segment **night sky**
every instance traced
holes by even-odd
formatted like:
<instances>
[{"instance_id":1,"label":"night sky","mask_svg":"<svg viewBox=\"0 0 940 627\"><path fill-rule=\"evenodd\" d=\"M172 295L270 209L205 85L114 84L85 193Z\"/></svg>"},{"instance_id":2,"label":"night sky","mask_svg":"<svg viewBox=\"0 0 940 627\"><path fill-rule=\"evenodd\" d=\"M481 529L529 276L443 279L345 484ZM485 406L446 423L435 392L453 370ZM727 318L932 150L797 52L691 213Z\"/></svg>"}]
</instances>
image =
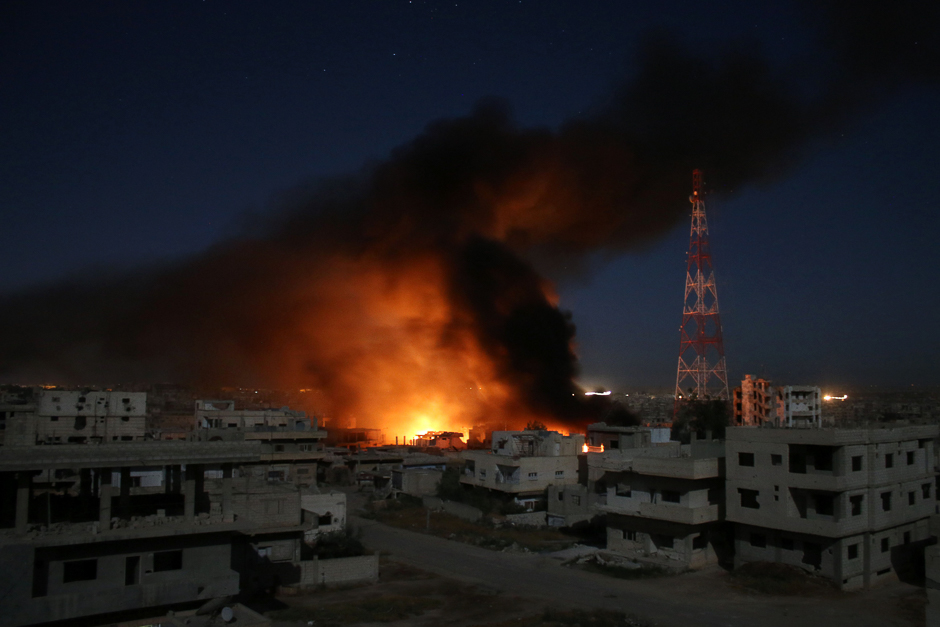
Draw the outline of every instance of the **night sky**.
<instances>
[{"instance_id":1,"label":"night sky","mask_svg":"<svg viewBox=\"0 0 940 627\"><path fill-rule=\"evenodd\" d=\"M637 72L637 49L650 33L664 34L706 57L734 44L761 53L809 99L819 88L819 77L838 61L822 43L823 24L804 4L735 2L389 1L385 2L6 2L0 10L0 214L3 218L0 292L13 293L78 277L96 279L179 260L248 230L294 189L380 161L437 119L465 116L482 97L504 98L520 127L552 127L595 110ZM938 188L940 184L940 91L935 73L915 72L902 80L878 63L896 46L936 56L937 34L924 41L887 20L885 43L873 42L849 80L864 83L864 103L809 138L773 176L733 189L706 171L709 216L730 381L752 372L786 384L816 384L832 390L851 385L935 385L938 352ZM572 311L585 386L668 386L674 384L689 224L683 220L664 236L620 255L598 254L581 270L554 273L562 308ZM935 14L913 19L936 27Z\"/></svg>"}]
</instances>

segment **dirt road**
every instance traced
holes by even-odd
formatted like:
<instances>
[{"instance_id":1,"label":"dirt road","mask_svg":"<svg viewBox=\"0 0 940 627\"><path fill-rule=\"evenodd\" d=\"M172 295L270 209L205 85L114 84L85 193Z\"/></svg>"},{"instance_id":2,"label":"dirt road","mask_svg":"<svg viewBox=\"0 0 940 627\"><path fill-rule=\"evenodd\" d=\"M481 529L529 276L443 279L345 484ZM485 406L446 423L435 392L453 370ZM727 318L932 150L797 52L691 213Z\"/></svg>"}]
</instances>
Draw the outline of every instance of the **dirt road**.
<instances>
[{"instance_id":1,"label":"dirt road","mask_svg":"<svg viewBox=\"0 0 940 627\"><path fill-rule=\"evenodd\" d=\"M363 530L363 543L372 549L387 551L392 559L451 578L481 585L512 595L544 600L546 605L563 608L607 608L631 613L665 627L693 625L704 627L796 627L804 625L823 625L827 627L900 626L909 627L913 624L903 616L905 602L915 603L916 588L899 582L888 583L873 590L852 594L833 593L829 596L804 598L757 595L740 592L731 588L723 571L715 570L647 580L623 580L564 567L555 559L546 556L497 552L383 525L374 521L354 517L352 521Z\"/></svg>"}]
</instances>

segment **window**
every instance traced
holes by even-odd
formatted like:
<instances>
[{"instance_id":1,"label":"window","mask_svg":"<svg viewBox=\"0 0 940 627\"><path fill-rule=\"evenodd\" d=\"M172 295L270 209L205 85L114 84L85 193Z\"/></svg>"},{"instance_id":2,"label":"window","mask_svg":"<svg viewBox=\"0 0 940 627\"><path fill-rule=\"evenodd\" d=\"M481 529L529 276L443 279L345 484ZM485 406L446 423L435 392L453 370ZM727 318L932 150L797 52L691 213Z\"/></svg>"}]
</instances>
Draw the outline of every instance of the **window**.
<instances>
[{"instance_id":1,"label":"window","mask_svg":"<svg viewBox=\"0 0 940 627\"><path fill-rule=\"evenodd\" d=\"M892 468L893 466L893 454L889 453L885 455L885 468Z\"/></svg>"},{"instance_id":2,"label":"window","mask_svg":"<svg viewBox=\"0 0 940 627\"><path fill-rule=\"evenodd\" d=\"M129 416L121 416L121 421L124 422L129 422Z\"/></svg>"},{"instance_id":3,"label":"window","mask_svg":"<svg viewBox=\"0 0 940 627\"><path fill-rule=\"evenodd\" d=\"M916 503L916 493L915 491L912 491L908 492L908 504L913 507Z\"/></svg>"},{"instance_id":4,"label":"window","mask_svg":"<svg viewBox=\"0 0 940 627\"><path fill-rule=\"evenodd\" d=\"M129 556L125 558L125 586L135 585L139 583L139 574L140 556Z\"/></svg>"},{"instance_id":5,"label":"window","mask_svg":"<svg viewBox=\"0 0 940 627\"><path fill-rule=\"evenodd\" d=\"M555 471L555 478L563 478L564 476L564 470L559 470Z\"/></svg>"},{"instance_id":6,"label":"window","mask_svg":"<svg viewBox=\"0 0 940 627\"><path fill-rule=\"evenodd\" d=\"M922 495L924 499L928 499L930 498L931 490L931 484L927 483L923 484L922 485Z\"/></svg>"},{"instance_id":7,"label":"window","mask_svg":"<svg viewBox=\"0 0 940 627\"><path fill-rule=\"evenodd\" d=\"M815 500L816 510L817 514L824 516L832 516L834 511L834 498L830 495L816 495Z\"/></svg>"},{"instance_id":8,"label":"window","mask_svg":"<svg viewBox=\"0 0 940 627\"><path fill-rule=\"evenodd\" d=\"M754 467L754 453L739 452L738 456L738 460L739 466L743 466Z\"/></svg>"},{"instance_id":9,"label":"window","mask_svg":"<svg viewBox=\"0 0 940 627\"><path fill-rule=\"evenodd\" d=\"M857 516L862 514L863 495L856 495L850 497L851 516Z\"/></svg>"},{"instance_id":10,"label":"window","mask_svg":"<svg viewBox=\"0 0 940 627\"><path fill-rule=\"evenodd\" d=\"M782 466L782 455L778 454L771 454L771 462L773 466Z\"/></svg>"},{"instance_id":11,"label":"window","mask_svg":"<svg viewBox=\"0 0 940 627\"><path fill-rule=\"evenodd\" d=\"M557 500L559 501L563 501L564 497L564 493L563 491L559 491L557 494Z\"/></svg>"},{"instance_id":12,"label":"window","mask_svg":"<svg viewBox=\"0 0 940 627\"><path fill-rule=\"evenodd\" d=\"M764 534L752 533L750 535L750 545L753 547L762 548L766 548L766 537Z\"/></svg>"},{"instance_id":13,"label":"window","mask_svg":"<svg viewBox=\"0 0 940 627\"><path fill-rule=\"evenodd\" d=\"M883 511L891 511L891 492L885 492L881 493L882 507Z\"/></svg>"},{"instance_id":14,"label":"window","mask_svg":"<svg viewBox=\"0 0 940 627\"><path fill-rule=\"evenodd\" d=\"M625 497L629 498L632 497L632 493L631 486L623 483L618 483L616 487L616 495L621 497Z\"/></svg>"},{"instance_id":15,"label":"window","mask_svg":"<svg viewBox=\"0 0 940 627\"><path fill-rule=\"evenodd\" d=\"M300 444L299 446L299 450L303 452L311 452L315 450L315 445L313 444Z\"/></svg>"},{"instance_id":16,"label":"window","mask_svg":"<svg viewBox=\"0 0 940 627\"><path fill-rule=\"evenodd\" d=\"M857 543L847 546L847 558L851 560L858 558L858 550L859 546Z\"/></svg>"},{"instance_id":17,"label":"window","mask_svg":"<svg viewBox=\"0 0 940 627\"><path fill-rule=\"evenodd\" d=\"M278 444L274 445L274 451L277 452L282 452L285 450L285 446L282 444Z\"/></svg>"},{"instance_id":18,"label":"window","mask_svg":"<svg viewBox=\"0 0 940 627\"><path fill-rule=\"evenodd\" d=\"M86 426L86 416L76 416L74 423L74 430L83 430Z\"/></svg>"},{"instance_id":19,"label":"window","mask_svg":"<svg viewBox=\"0 0 940 627\"><path fill-rule=\"evenodd\" d=\"M486 478L486 474L487 474L485 469L480 469L479 474L479 478L482 480Z\"/></svg>"},{"instance_id":20,"label":"window","mask_svg":"<svg viewBox=\"0 0 940 627\"><path fill-rule=\"evenodd\" d=\"M63 563L63 583L68 583L80 581L88 581L97 579L97 559L88 559L86 560L68 561Z\"/></svg>"},{"instance_id":21,"label":"window","mask_svg":"<svg viewBox=\"0 0 940 627\"><path fill-rule=\"evenodd\" d=\"M538 478L538 473L536 472L529 472L528 475L528 479L531 480L537 480Z\"/></svg>"},{"instance_id":22,"label":"window","mask_svg":"<svg viewBox=\"0 0 940 627\"><path fill-rule=\"evenodd\" d=\"M662 493L662 499L664 502L675 503L680 503L681 497L680 493L675 491L665 490Z\"/></svg>"},{"instance_id":23,"label":"window","mask_svg":"<svg viewBox=\"0 0 940 627\"><path fill-rule=\"evenodd\" d=\"M572 501L574 505L580 505L581 501L581 500L579 495L575 495L572 497Z\"/></svg>"},{"instance_id":24,"label":"window","mask_svg":"<svg viewBox=\"0 0 940 627\"><path fill-rule=\"evenodd\" d=\"M852 459L852 471L857 472L862 470L862 464L863 456L854 456L850 459Z\"/></svg>"},{"instance_id":25,"label":"window","mask_svg":"<svg viewBox=\"0 0 940 627\"><path fill-rule=\"evenodd\" d=\"M881 548L881 552L885 553L889 551L890 549L890 542L889 538L886 537L881 539L881 543L880 544Z\"/></svg>"},{"instance_id":26,"label":"window","mask_svg":"<svg viewBox=\"0 0 940 627\"><path fill-rule=\"evenodd\" d=\"M331 513L327 512L328 513L322 515L318 515L318 526L328 526L332 524L333 518Z\"/></svg>"},{"instance_id":27,"label":"window","mask_svg":"<svg viewBox=\"0 0 940 627\"><path fill-rule=\"evenodd\" d=\"M56 422L59 420L58 416L51 416L50 419L51 422Z\"/></svg>"},{"instance_id":28,"label":"window","mask_svg":"<svg viewBox=\"0 0 940 627\"><path fill-rule=\"evenodd\" d=\"M618 449L619 447L619 440L611 440L609 443L609 448L612 449Z\"/></svg>"},{"instance_id":29,"label":"window","mask_svg":"<svg viewBox=\"0 0 940 627\"><path fill-rule=\"evenodd\" d=\"M911 540L911 536L909 531L905 531L903 534L903 542L905 545L910 544Z\"/></svg>"},{"instance_id":30,"label":"window","mask_svg":"<svg viewBox=\"0 0 940 627\"><path fill-rule=\"evenodd\" d=\"M624 539L631 541L636 541L636 532L634 531L629 530L625 530L622 532Z\"/></svg>"},{"instance_id":31,"label":"window","mask_svg":"<svg viewBox=\"0 0 940 627\"><path fill-rule=\"evenodd\" d=\"M153 560L153 568L154 572L181 570L183 561L183 554L182 550L173 550L154 553Z\"/></svg>"},{"instance_id":32,"label":"window","mask_svg":"<svg viewBox=\"0 0 940 627\"><path fill-rule=\"evenodd\" d=\"M913 465L915 461L915 455L913 451L909 451L906 453L907 463L909 465Z\"/></svg>"},{"instance_id":33,"label":"window","mask_svg":"<svg viewBox=\"0 0 940 627\"><path fill-rule=\"evenodd\" d=\"M756 490L752 490L740 488L738 490L740 497L740 503L742 507L754 509L759 509L758 494L760 493Z\"/></svg>"}]
</instances>

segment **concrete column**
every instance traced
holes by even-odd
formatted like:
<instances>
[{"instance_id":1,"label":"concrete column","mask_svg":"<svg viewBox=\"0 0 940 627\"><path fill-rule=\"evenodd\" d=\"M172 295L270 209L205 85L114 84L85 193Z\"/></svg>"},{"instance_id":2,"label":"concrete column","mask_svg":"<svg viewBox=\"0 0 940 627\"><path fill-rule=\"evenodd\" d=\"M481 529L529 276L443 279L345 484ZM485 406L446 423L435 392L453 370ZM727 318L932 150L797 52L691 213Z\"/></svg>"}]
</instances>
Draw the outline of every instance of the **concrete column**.
<instances>
[{"instance_id":1,"label":"concrete column","mask_svg":"<svg viewBox=\"0 0 940 627\"><path fill-rule=\"evenodd\" d=\"M130 494L131 482L130 467L121 467L120 488L120 504L121 516L125 518L130 518Z\"/></svg>"},{"instance_id":2,"label":"concrete column","mask_svg":"<svg viewBox=\"0 0 940 627\"><path fill-rule=\"evenodd\" d=\"M195 481L196 472L196 468L194 464L186 464L185 480L183 486L184 508L184 518L186 522L192 522L195 515L196 479Z\"/></svg>"},{"instance_id":3,"label":"concrete column","mask_svg":"<svg viewBox=\"0 0 940 627\"><path fill-rule=\"evenodd\" d=\"M32 474L28 472L19 472L17 475L17 493L15 517L15 529L16 533L21 534L26 533L28 526L29 507L30 503Z\"/></svg>"},{"instance_id":4,"label":"concrete column","mask_svg":"<svg viewBox=\"0 0 940 627\"><path fill-rule=\"evenodd\" d=\"M111 468L105 468L103 469L98 469L97 472L100 478L99 493L99 530L106 531L110 529L111 513Z\"/></svg>"},{"instance_id":5,"label":"concrete column","mask_svg":"<svg viewBox=\"0 0 940 627\"><path fill-rule=\"evenodd\" d=\"M222 468L223 472L222 485L222 500L221 505L223 522L232 522L234 519L234 514L232 510L233 467L233 463L225 463Z\"/></svg>"},{"instance_id":6,"label":"concrete column","mask_svg":"<svg viewBox=\"0 0 940 627\"><path fill-rule=\"evenodd\" d=\"M194 502L195 514L201 513L204 509L203 497L205 492L204 483L205 466L202 464L194 465L195 479Z\"/></svg>"}]
</instances>

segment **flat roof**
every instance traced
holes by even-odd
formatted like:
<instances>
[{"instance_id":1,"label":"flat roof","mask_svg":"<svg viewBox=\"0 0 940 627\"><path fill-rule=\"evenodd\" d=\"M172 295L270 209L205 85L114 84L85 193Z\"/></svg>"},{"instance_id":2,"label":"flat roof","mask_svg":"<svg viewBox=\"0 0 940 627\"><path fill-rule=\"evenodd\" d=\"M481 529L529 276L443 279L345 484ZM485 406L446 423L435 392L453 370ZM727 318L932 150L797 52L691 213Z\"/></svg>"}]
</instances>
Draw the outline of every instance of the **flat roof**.
<instances>
[{"instance_id":1,"label":"flat roof","mask_svg":"<svg viewBox=\"0 0 940 627\"><path fill-rule=\"evenodd\" d=\"M53 469L137 467L189 464L245 463L261 461L261 443L257 441L203 442L169 441L150 441L92 444L38 445L30 446L0 446L0 471L8 472Z\"/></svg>"}]
</instances>

